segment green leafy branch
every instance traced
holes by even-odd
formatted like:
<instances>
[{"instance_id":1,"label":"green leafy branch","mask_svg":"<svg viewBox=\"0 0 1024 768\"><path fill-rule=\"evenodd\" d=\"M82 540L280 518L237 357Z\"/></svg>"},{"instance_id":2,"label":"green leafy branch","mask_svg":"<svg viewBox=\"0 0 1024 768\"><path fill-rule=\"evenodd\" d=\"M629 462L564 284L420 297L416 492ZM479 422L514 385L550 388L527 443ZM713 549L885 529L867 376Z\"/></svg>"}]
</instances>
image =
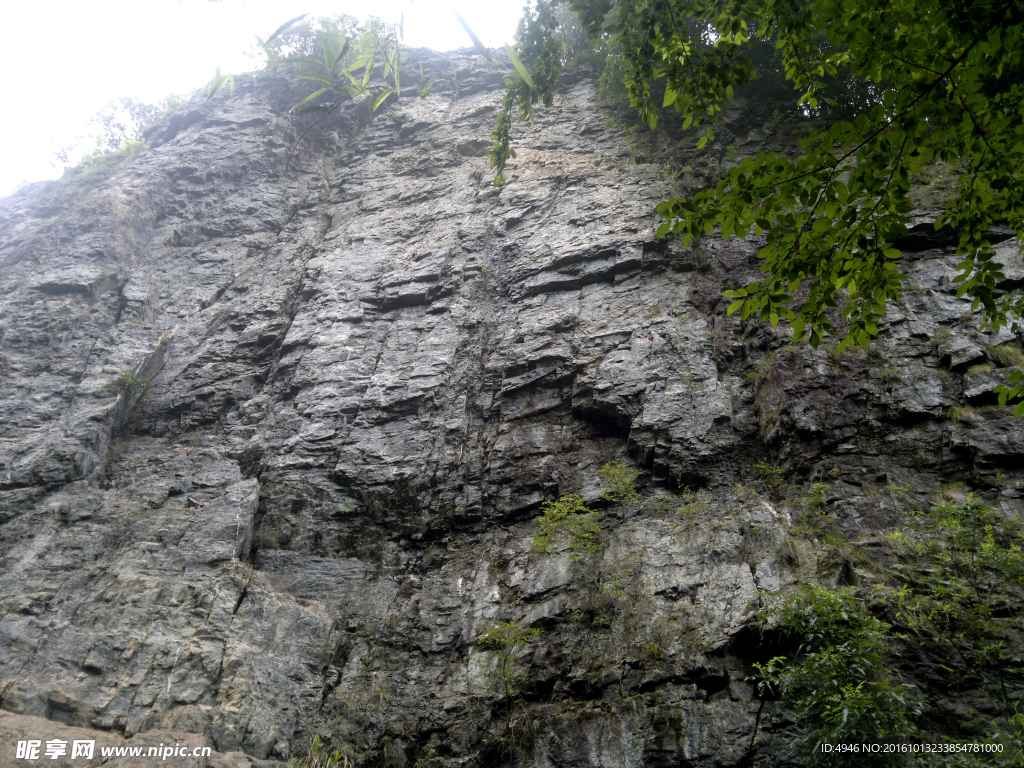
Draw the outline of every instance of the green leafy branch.
<instances>
[{"instance_id":1,"label":"green leafy branch","mask_svg":"<svg viewBox=\"0 0 1024 768\"><path fill-rule=\"evenodd\" d=\"M495 171L495 187L504 183L506 162L517 155L511 146L512 115L518 109L520 122L533 120L533 105L538 102L551 107L556 82L562 66L562 44L554 37L559 23L553 12L554 2L550 0L539 0L535 5L527 7L518 27L515 46L506 45L505 50L514 68L514 74L505 80L507 90L491 136L494 144L487 154ZM482 56L490 62L494 61L489 52L466 22L456 13L457 18Z\"/></svg>"},{"instance_id":2,"label":"green leafy branch","mask_svg":"<svg viewBox=\"0 0 1024 768\"><path fill-rule=\"evenodd\" d=\"M878 333L887 303L900 297L905 279L899 267L901 239L908 235L912 179L938 161L957 169L960 187L934 225L955 235L959 257L958 296L969 298L988 328L1024 330L1024 291L1010 286L995 253L993 231L1008 228L1019 240L1024 234L1024 9L1010 1L951 3L941 0L800 0L785 2L752 0L564 0L593 40L611 38L622 53L622 76L631 104L653 129L663 109L676 109L687 129L718 118L738 87L759 78L781 76L794 88L795 113L800 117L842 116L822 130L810 130L793 158L763 152L731 169L716 187L685 199L666 199L655 210L664 219L657 236L676 234L686 242L718 232L724 237L766 236L759 254L763 278L726 294L733 302L727 311L773 324L788 322L795 340L818 346L826 335L842 335L839 348L868 344ZM534 85L519 74L511 80L496 124L491 155L497 185L504 181L505 161L514 156L509 136L515 107L528 120L536 103L550 104L558 64L551 52L556 33L548 18L557 0L546 0L525 15L518 40L517 54ZM1016 377L998 391L1003 404L1024 394L1024 380ZM710 126L698 141L699 149L715 138Z\"/></svg>"},{"instance_id":3,"label":"green leafy branch","mask_svg":"<svg viewBox=\"0 0 1024 768\"><path fill-rule=\"evenodd\" d=\"M891 575L904 581L900 586L877 585L870 590L830 589L810 584L789 597L761 593L758 619L764 631L774 630L795 645L792 653L753 665L760 692L789 700L809 729L804 743L891 741L916 738L928 723L922 719L923 704L890 670L896 670L909 642L915 644L931 666L928 677L944 691L964 687L989 693L1002 704L1003 714L972 740L1006 744L1007 753L997 759L1024 760L1024 730L1011 692L1024 676L1018 635L1020 587L1024 582L1024 532L1018 519L1009 519L970 496L962 502L941 504L907 532L918 531L916 546L909 546L910 538L900 531L900 540L906 542L900 569ZM813 761L829 762L829 755L814 751ZM864 755L855 755L850 764L863 765Z\"/></svg>"},{"instance_id":4,"label":"green leafy branch","mask_svg":"<svg viewBox=\"0 0 1024 768\"><path fill-rule=\"evenodd\" d=\"M540 532L533 538L532 551L547 556L553 554L551 548L557 540L567 539L570 556L570 561L577 562L599 551L602 547L601 530L596 521L596 513L586 507L584 499L576 494L567 494L555 501L545 501L541 507L542 513L538 520L540 524Z\"/></svg>"},{"instance_id":5,"label":"green leafy branch","mask_svg":"<svg viewBox=\"0 0 1024 768\"><path fill-rule=\"evenodd\" d=\"M898 741L915 733L914 720L922 709L908 687L882 670L887 669L889 625L866 612L851 589L834 591L815 585L807 585L787 599L762 592L758 617L763 627L777 626L784 637L793 638L798 644L792 659L781 656L754 665L760 691L794 701L798 715L808 728L802 742L817 763L827 759L817 747L822 743Z\"/></svg>"}]
</instances>

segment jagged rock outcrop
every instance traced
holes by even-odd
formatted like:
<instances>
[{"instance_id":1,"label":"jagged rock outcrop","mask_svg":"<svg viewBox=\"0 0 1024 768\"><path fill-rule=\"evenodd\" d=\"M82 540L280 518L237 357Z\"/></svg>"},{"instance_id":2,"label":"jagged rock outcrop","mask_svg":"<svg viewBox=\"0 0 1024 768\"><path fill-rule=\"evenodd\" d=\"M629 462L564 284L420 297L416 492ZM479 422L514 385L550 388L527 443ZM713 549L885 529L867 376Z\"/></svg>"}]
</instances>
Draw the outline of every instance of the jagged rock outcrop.
<instances>
[{"instance_id":1,"label":"jagged rock outcrop","mask_svg":"<svg viewBox=\"0 0 1024 768\"><path fill-rule=\"evenodd\" d=\"M681 182L642 162L596 100L593 77L568 78L553 109L520 131L519 158L502 189L492 187L485 153L504 78L466 54L424 57L437 79L429 97L402 94L373 115L367 101L352 101L304 143L291 169L283 163L303 126L287 111L305 93L288 78L242 79L235 100L195 101L150 133L151 150L110 178L37 184L0 203L0 755L19 739L90 733L102 744L196 743L215 750L194 765L276 765L316 732L367 764L613 766L785 764L794 727L784 710L758 700L748 676L757 639L751 605L758 589L777 591L811 578L851 578L849 564L820 560L807 542L798 564L778 552L795 512L750 491L756 460L785 464L796 478L828 481L827 514L850 536L880 531L908 504L923 503L952 479L971 482L1009 513L1022 510L1024 430L1006 409L948 411L965 402L984 407L1004 370L976 366L1011 335L979 332L968 303L955 297L955 256L934 242L907 256L910 290L890 311L872 351L839 355L786 345L784 334L725 315L721 290L756 273L757 242L708 240L691 249L654 237L653 205ZM603 511L604 550L582 563L530 553L539 504L573 491ZM543 631L519 656L521 698L511 703L494 685L495 654L474 644L487 628L510 619ZM642 502L626 510L604 504L595 470L611 460L643 468ZM779 138L738 109L727 129L740 153ZM707 152L693 158L692 185L730 160ZM1005 241L1008 288L1022 284L1017 243ZM117 380L125 371L152 382L152 388ZM530 724L506 727L509 705Z\"/></svg>"}]
</instances>

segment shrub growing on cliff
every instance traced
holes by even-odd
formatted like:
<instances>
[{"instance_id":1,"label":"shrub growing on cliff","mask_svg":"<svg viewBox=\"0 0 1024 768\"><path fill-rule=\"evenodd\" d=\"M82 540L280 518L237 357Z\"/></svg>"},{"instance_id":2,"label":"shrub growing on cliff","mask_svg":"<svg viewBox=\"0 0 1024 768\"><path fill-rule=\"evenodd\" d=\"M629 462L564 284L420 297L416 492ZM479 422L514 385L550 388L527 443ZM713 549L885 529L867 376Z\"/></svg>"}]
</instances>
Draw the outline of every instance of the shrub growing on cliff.
<instances>
[{"instance_id":1,"label":"shrub growing on cliff","mask_svg":"<svg viewBox=\"0 0 1024 768\"><path fill-rule=\"evenodd\" d=\"M576 562L600 550L602 545L600 539L601 531L596 521L596 514L586 506L583 498L576 494L567 494L555 501L545 501L542 506L542 513L538 520L540 524L540 532L534 537L531 547L533 551L546 556L552 554L551 549L557 540L567 540L571 561Z\"/></svg>"},{"instance_id":2,"label":"shrub growing on cliff","mask_svg":"<svg viewBox=\"0 0 1024 768\"><path fill-rule=\"evenodd\" d=\"M636 488L636 479L642 472L617 462L608 462L596 472L603 486L602 498L616 504L630 504L639 501L639 494Z\"/></svg>"},{"instance_id":3,"label":"shrub growing on cliff","mask_svg":"<svg viewBox=\"0 0 1024 768\"><path fill-rule=\"evenodd\" d=\"M493 626L477 639L477 645L482 649L497 652L498 662L493 679L500 688L506 704L507 728L511 727L513 704L520 696L522 683L524 676L515 670L515 655L523 648L540 636L540 630L535 628L525 628L512 621Z\"/></svg>"},{"instance_id":4,"label":"shrub growing on cliff","mask_svg":"<svg viewBox=\"0 0 1024 768\"><path fill-rule=\"evenodd\" d=\"M908 687L890 677L886 671L888 625L867 613L850 589L834 591L810 584L789 599L767 598L759 613L762 624L777 622L783 634L796 640L799 644L792 660L780 656L754 666L759 676L759 688L795 700L798 714L808 729L803 743L817 764L870 764L870 757L862 755L836 757L820 750L820 744L898 742L914 732L913 718L920 710Z\"/></svg>"},{"instance_id":5,"label":"shrub growing on cliff","mask_svg":"<svg viewBox=\"0 0 1024 768\"><path fill-rule=\"evenodd\" d=\"M1019 521L1006 518L968 495L963 501L945 503L923 518L918 530L900 536L900 546L889 549L904 562L891 576L903 580L899 587L879 586L870 591L806 586L789 599L765 595L758 616L763 628L776 628L797 647L794 653L754 665L761 688L792 702L808 728L807 747L820 742L900 741L927 727L918 701L892 673L911 644L917 664L928 664L927 673L918 677L940 693L965 689L988 695L993 716L979 728L967 723L962 724L967 741L1001 745L1002 750L962 759L957 765L1016 765L1024 762L1024 727L1012 693L1024 680L1019 633L1020 585L1024 583L1024 538ZM816 753L818 763L864 765L866 756ZM945 729L941 739L955 741L958 735Z\"/></svg>"},{"instance_id":6,"label":"shrub growing on cliff","mask_svg":"<svg viewBox=\"0 0 1024 768\"><path fill-rule=\"evenodd\" d=\"M945 668L958 686L972 677L976 682L988 677L993 692L1009 709L1011 702L1006 693L1005 676L1024 678L1024 667L1007 631L1016 625L1016 620L1006 621L1021 598L1019 587L1024 584L1024 533L1018 520L1007 519L971 495L961 502L945 502L929 515L933 527L920 542L918 563L932 572L897 589L881 592L890 603L897 623L906 630L918 634L929 647L929 652L946 658Z\"/></svg>"},{"instance_id":7,"label":"shrub growing on cliff","mask_svg":"<svg viewBox=\"0 0 1024 768\"><path fill-rule=\"evenodd\" d=\"M131 391L141 392L152 388L153 384L147 379L136 375L130 371L126 370L117 376L110 379L103 385L107 388L114 390L120 393Z\"/></svg>"},{"instance_id":8,"label":"shrub growing on cliff","mask_svg":"<svg viewBox=\"0 0 1024 768\"><path fill-rule=\"evenodd\" d=\"M80 136L74 144L61 147L56 154L56 161L67 170L72 169L73 158L87 146L77 163L82 175L96 176L107 170L112 171L132 162L148 148L145 139L145 132L163 118L177 111L185 101L181 96L170 94L155 104L148 104L130 97L122 98L111 103L96 113L91 122L95 135L86 141Z\"/></svg>"}]
</instances>

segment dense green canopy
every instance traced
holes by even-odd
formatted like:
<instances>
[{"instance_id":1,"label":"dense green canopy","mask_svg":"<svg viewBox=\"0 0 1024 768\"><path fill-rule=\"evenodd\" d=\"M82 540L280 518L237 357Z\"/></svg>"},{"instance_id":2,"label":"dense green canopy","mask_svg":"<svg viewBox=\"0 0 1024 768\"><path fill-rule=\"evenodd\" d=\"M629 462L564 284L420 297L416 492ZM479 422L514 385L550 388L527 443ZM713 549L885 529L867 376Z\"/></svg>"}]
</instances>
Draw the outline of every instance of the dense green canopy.
<instances>
[{"instance_id":1,"label":"dense green canopy","mask_svg":"<svg viewBox=\"0 0 1024 768\"><path fill-rule=\"evenodd\" d=\"M935 224L953 234L960 254L960 295L970 297L989 327L1024 330L1024 294L1000 289L1002 265L994 261L993 234L999 227L1024 236L1024 7L1011 0L585 0L565 0L593 40L619 44L631 103L653 129L663 109L679 111L685 126L712 125L738 85L777 73L791 84L798 107L816 125L800 143L802 153L790 158L767 152L743 160L712 189L662 202L655 210L665 219L658 236L676 233L686 242L718 230L723 237L765 234L766 243L759 253L765 278L727 294L735 300L728 310L770 321L789 320L795 337L817 346L826 335L842 333L841 345L869 343L889 300L899 297L904 278L899 268L899 240L908 234L911 180L931 163L946 163L959 175L959 186ZM490 157L500 185L506 161L514 155L509 138L513 112L528 120L536 103L550 104L561 61L556 34L555 0L541 0L527 11L517 34L518 65L499 115ZM707 127L700 145L713 138L713 127ZM841 326L829 310L840 306ZM1021 393L1004 389L1003 400Z\"/></svg>"}]
</instances>

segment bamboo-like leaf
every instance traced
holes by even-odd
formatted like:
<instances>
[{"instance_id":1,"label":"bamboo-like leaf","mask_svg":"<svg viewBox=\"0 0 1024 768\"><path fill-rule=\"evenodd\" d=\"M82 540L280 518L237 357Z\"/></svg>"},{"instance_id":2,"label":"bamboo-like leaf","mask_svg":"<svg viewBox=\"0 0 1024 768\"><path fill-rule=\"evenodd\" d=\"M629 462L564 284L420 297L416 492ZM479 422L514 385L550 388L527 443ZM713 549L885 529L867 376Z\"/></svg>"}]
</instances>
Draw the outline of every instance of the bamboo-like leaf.
<instances>
[{"instance_id":1,"label":"bamboo-like leaf","mask_svg":"<svg viewBox=\"0 0 1024 768\"><path fill-rule=\"evenodd\" d=\"M357 92L361 92L365 89L358 80L347 70L343 70L343 74L345 74L352 83L357 90Z\"/></svg>"},{"instance_id":2,"label":"bamboo-like leaf","mask_svg":"<svg viewBox=\"0 0 1024 768\"><path fill-rule=\"evenodd\" d=\"M396 92L397 97L401 97L400 78L400 51L398 46L396 45L394 57L394 77Z\"/></svg>"},{"instance_id":3,"label":"bamboo-like leaf","mask_svg":"<svg viewBox=\"0 0 1024 768\"><path fill-rule=\"evenodd\" d=\"M306 17L309 13L304 13L287 21L274 31L267 40L267 45L292 26Z\"/></svg>"},{"instance_id":4,"label":"bamboo-like leaf","mask_svg":"<svg viewBox=\"0 0 1024 768\"><path fill-rule=\"evenodd\" d=\"M359 69L365 65L369 61L373 59L373 54L358 57L348 66L344 68L341 72L346 74Z\"/></svg>"},{"instance_id":5,"label":"bamboo-like leaf","mask_svg":"<svg viewBox=\"0 0 1024 768\"><path fill-rule=\"evenodd\" d=\"M318 90L311 94L301 101L292 107L289 111L293 111L312 100L332 89L324 87Z\"/></svg>"},{"instance_id":6,"label":"bamboo-like leaf","mask_svg":"<svg viewBox=\"0 0 1024 768\"><path fill-rule=\"evenodd\" d=\"M319 74L305 71L296 72L296 77L308 79L313 79L330 85L334 85L334 81L331 79Z\"/></svg>"},{"instance_id":7,"label":"bamboo-like leaf","mask_svg":"<svg viewBox=\"0 0 1024 768\"><path fill-rule=\"evenodd\" d=\"M396 89L390 88L380 94L375 101L372 107L372 111L376 111L377 109L390 94Z\"/></svg>"},{"instance_id":8,"label":"bamboo-like leaf","mask_svg":"<svg viewBox=\"0 0 1024 768\"><path fill-rule=\"evenodd\" d=\"M371 57L366 66L366 67L362 83L362 87L364 90L367 86L371 76L374 59Z\"/></svg>"},{"instance_id":9,"label":"bamboo-like leaf","mask_svg":"<svg viewBox=\"0 0 1024 768\"><path fill-rule=\"evenodd\" d=\"M469 36L479 53L489 62L494 63L492 58L488 50L479 38L461 16L453 8L453 13L460 24Z\"/></svg>"},{"instance_id":10,"label":"bamboo-like leaf","mask_svg":"<svg viewBox=\"0 0 1024 768\"><path fill-rule=\"evenodd\" d=\"M306 57L293 57L289 58L281 59L281 63L290 64L299 64L316 67L321 67L324 65L320 61Z\"/></svg>"},{"instance_id":11,"label":"bamboo-like leaf","mask_svg":"<svg viewBox=\"0 0 1024 768\"><path fill-rule=\"evenodd\" d=\"M258 36L256 36L257 42L262 51L264 52L268 60L268 65L274 65L277 58L275 53L265 41Z\"/></svg>"},{"instance_id":12,"label":"bamboo-like leaf","mask_svg":"<svg viewBox=\"0 0 1024 768\"><path fill-rule=\"evenodd\" d=\"M322 44L322 46L324 57L324 66L329 71L333 71L333 65L335 58L335 54L333 48L330 44L329 40L325 39Z\"/></svg>"},{"instance_id":13,"label":"bamboo-like leaf","mask_svg":"<svg viewBox=\"0 0 1024 768\"><path fill-rule=\"evenodd\" d=\"M511 45L506 44L505 49L516 70L530 88L534 88L534 81L520 60L514 49Z\"/></svg>"},{"instance_id":14,"label":"bamboo-like leaf","mask_svg":"<svg viewBox=\"0 0 1024 768\"><path fill-rule=\"evenodd\" d=\"M211 100L224 85L227 81L227 76L223 76L220 71L220 67L217 66L214 75L211 79L208 84L210 91L207 96L207 100Z\"/></svg>"},{"instance_id":15,"label":"bamboo-like leaf","mask_svg":"<svg viewBox=\"0 0 1024 768\"><path fill-rule=\"evenodd\" d=\"M331 66L331 70L332 74L338 65L343 59L348 52L350 47L350 40L346 38L341 51L336 58Z\"/></svg>"}]
</instances>

